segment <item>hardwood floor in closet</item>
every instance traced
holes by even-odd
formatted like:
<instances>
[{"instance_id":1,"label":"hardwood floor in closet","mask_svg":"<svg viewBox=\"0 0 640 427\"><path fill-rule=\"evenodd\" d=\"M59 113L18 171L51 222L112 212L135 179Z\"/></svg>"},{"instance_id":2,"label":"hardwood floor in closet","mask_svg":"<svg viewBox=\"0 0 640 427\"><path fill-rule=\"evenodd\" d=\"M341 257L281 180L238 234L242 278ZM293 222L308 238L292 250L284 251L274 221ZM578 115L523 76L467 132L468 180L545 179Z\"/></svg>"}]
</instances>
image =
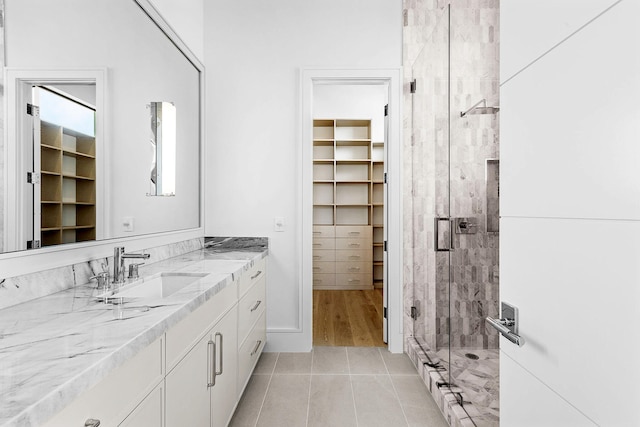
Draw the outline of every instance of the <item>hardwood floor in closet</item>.
<instances>
[{"instance_id":1,"label":"hardwood floor in closet","mask_svg":"<svg viewBox=\"0 0 640 427\"><path fill-rule=\"evenodd\" d=\"M313 346L345 346L378 347L386 346L382 339L383 335L382 308L382 289L372 290L313 290Z\"/></svg>"}]
</instances>

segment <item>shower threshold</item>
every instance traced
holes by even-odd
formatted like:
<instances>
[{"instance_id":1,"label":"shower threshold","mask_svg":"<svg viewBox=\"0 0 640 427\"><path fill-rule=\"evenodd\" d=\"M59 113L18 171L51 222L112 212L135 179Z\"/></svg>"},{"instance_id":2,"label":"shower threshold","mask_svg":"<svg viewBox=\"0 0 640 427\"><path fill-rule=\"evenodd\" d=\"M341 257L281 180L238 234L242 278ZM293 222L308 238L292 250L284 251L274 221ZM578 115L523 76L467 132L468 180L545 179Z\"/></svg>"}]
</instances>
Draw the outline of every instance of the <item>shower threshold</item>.
<instances>
[{"instance_id":1,"label":"shower threshold","mask_svg":"<svg viewBox=\"0 0 640 427\"><path fill-rule=\"evenodd\" d=\"M469 349L451 349L451 364L447 363L448 355L448 350L442 350L438 352L431 351L423 340L411 337L407 341L407 352L414 365L440 408L445 418L451 427L499 427L499 350ZM456 384L448 384L450 368ZM467 352L477 356L477 360L468 357Z\"/></svg>"}]
</instances>

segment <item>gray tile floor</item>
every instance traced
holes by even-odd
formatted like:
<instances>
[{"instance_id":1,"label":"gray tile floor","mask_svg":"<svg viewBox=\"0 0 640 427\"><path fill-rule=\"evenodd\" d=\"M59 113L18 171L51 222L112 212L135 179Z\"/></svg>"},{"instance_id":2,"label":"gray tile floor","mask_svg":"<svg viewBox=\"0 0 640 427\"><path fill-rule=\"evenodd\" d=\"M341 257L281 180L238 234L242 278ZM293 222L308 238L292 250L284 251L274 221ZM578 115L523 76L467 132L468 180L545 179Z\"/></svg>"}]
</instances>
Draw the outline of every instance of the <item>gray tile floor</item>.
<instances>
[{"instance_id":1,"label":"gray tile floor","mask_svg":"<svg viewBox=\"0 0 640 427\"><path fill-rule=\"evenodd\" d=\"M389 353L385 348L359 347L315 347L311 353L263 353L235 413L230 425L235 427L246 426L277 427L307 427L320 426L343 427L395 427L400 426L423 427L448 427L440 411L406 355Z\"/></svg>"}]
</instances>

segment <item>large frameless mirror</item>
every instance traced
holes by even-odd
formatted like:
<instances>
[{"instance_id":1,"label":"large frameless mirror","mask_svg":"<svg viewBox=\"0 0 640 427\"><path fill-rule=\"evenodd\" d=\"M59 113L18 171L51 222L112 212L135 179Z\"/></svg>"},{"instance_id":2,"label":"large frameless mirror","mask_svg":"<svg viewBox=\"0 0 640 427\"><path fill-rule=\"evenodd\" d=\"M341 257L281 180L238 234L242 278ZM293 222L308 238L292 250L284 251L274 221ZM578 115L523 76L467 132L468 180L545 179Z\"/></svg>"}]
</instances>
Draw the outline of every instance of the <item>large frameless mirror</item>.
<instances>
[{"instance_id":1,"label":"large frameless mirror","mask_svg":"<svg viewBox=\"0 0 640 427\"><path fill-rule=\"evenodd\" d=\"M0 60L6 68L4 86L6 101L0 100L0 109L6 106L0 126L6 126L6 134L0 131L0 253L75 242L127 237L156 233L195 229L201 226L201 158L203 65L178 39L173 39L162 20L149 12L153 8L147 0L68 0L62 3L43 0L0 0L0 10L7 18L0 22L0 42L4 41L4 49L0 49ZM82 105L92 107L95 118L95 133L56 123L60 135L70 141L70 135L83 142L86 135L94 139L90 152L84 152L87 144L78 141L75 149L55 143L32 149L36 156L44 154L44 169L24 161L35 137L47 139L52 118L28 116L24 103L37 104L31 96L33 87L49 88L55 92ZM149 104L152 99L172 102L154 102L159 119L152 145L154 167L150 163ZM31 193L36 201L27 206L25 194ZM24 178L30 172L40 190ZM39 112L57 114L61 111L43 108ZM87 163L93 163L90 171L84 170ZM61 183L57 188L49 184L55 181ZM75 198L71 186L75 180ZM83 190L92 183L91 191Z\"/></svg>"}]
</instances>

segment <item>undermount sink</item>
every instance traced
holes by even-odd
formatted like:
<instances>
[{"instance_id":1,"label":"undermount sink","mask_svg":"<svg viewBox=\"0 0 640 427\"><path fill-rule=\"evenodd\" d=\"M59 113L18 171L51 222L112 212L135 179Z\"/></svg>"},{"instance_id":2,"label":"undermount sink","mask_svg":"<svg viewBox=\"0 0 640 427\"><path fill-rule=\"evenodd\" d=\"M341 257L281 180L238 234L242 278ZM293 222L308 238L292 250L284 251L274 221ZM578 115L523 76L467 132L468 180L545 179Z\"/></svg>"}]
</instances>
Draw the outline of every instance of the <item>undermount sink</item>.
<instances>
[{"instance_id":1,"label":"undermount sink","mask_svg":"<svg viewBox=\"0 0 640 427\"><path fill-rule=\"evenodd\" d=\"M208 273L170 273L167 272L154 275L144 279L140 282L135 283L122 286L120 291L110 296L110 298L163 298L171 295L200 279L208 275Z\"/></svg>"}]
</instances>

